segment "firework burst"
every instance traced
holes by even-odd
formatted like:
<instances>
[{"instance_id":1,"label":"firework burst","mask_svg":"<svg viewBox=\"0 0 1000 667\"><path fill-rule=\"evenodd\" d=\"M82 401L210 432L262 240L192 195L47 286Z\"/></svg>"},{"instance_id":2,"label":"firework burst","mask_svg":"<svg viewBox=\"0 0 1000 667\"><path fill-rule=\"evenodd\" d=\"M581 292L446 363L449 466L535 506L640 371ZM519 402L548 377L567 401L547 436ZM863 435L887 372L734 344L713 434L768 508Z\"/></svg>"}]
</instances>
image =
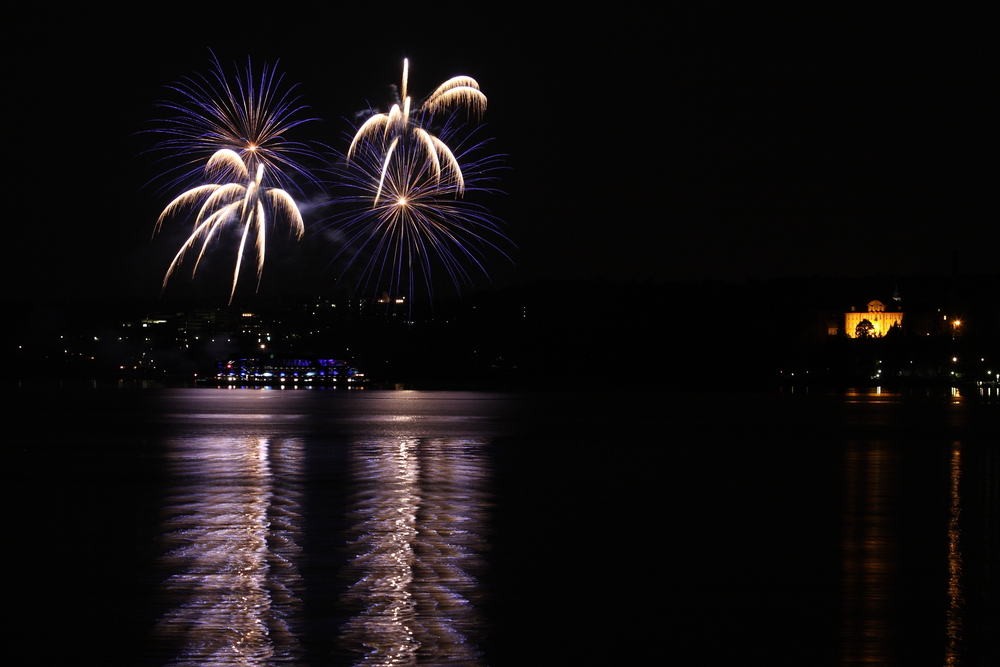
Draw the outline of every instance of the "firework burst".
<instances>
[{"instance_id":1,"label":"firework burst","mask_svg":"<svg viewBox=\"0 0 1000 667\"><path fill-rule=\"evenodd\" d=\"M410 295L410 303L419 284L432 294L432 271L443 269L457 289L473 281L467 265L486 275L486 254L495 251L507 257L502 247L510 244L502 230L502 224L482 207L463 198L467 192L491 192L492 172L499 168L499 158L495 156L476 158L476 154L485 152L482 141L463 149L461 142L443 165L435 154L446 141L455 141L457 128L452 116L445 124L436 143L428 143L417 133L409 142L399 135L385 145L381 136L364 133L355 136L350 157L341 163L339 180L348 193L335 201L348 206L350 211L334 218L331 225L340 249L334 259L345 262L344 272L359 271L358 288L362 291L376 290ZM473 144L470 136L465 143Z\"/></svg>"},{"instance_id":2,"label":"firework burst","mask_svg":"<svg viewBox=\"0 0 1000 667\"><path fill-rule=\"evenodd\" d=\"M416 152L422 153L434 178L453 185L458 194L463 194L465 187L464 174L456 157L447 144L424 128L432 123L435 114L465 107L478 118L484 113L488 101L473 78L465 76L453 77L439 86L418 108L413 108L408 92L408 60L404 58L401 88L401 99L397 100L388 113L374 115L359 127L354 136L347 154L348 161L352 160L363 142L379 147L383 156L379 184L375 197L377 202L391 164L398 154L408 154L409 158ZM417 144L416 151L404 144Z\"/></svg>"},{"instance_id":3,"label":"firework burst","mask_svg":"<svg viewBox=\"0 0 1000 667\"><path fill-rule=\"evenodd\" d=\"M275 218L280 216L286 218L296 239L304 234L304 224L297 206L291 196L283 190L263 186L266 164L258 161L253 172L240 155L231 150L223 149L213 154L204 169L206 179L231 180L224 183L208 183L192 188L175 199L164 209L156 223L154 234L159 230L166 218L195 207L200 203L191 234L171 262L163 281L163 289L173 272L181 265L187 252L200 243L200 248L192 270L194 275L209 245L220 237L224 230L236 228L240 237L230 296L231 303L240 274L244 251L248 238L254 236L257 261L257 280L259 285L264 263L266 215L269 210Z\"/></svg>"},{"instance_id":4,"label":"firework burst","mask_svg":"<svg viewBox=\"0 0 1000 667\"><path fill-rule=\"evenodd\" d=\"M229 150L239 155L252 174L264 165L266 177L273 180L273 185L287 189L297 189L295 181L303 181L318 185L319 181L305 164L320 160L320 153L308 144L288 140L287 134L299 125L319 119L302 116L306 109L295 92L296 86L283 87L283 74L278 73L276 67L265 64L257 78L248 57L246 68L236 68L234 76L228 76L213 52L209 74L190 77L167 87L179 96L177 101L163 101L158 104L174 114L158 122L159 127L149 131L168 136L155 146L154 150L167 152L173 157L188 158L185 162L167 171L168 182L164 189L189 185L198 180L204 160L221 150Z\"/></svg>"}]
</instances>

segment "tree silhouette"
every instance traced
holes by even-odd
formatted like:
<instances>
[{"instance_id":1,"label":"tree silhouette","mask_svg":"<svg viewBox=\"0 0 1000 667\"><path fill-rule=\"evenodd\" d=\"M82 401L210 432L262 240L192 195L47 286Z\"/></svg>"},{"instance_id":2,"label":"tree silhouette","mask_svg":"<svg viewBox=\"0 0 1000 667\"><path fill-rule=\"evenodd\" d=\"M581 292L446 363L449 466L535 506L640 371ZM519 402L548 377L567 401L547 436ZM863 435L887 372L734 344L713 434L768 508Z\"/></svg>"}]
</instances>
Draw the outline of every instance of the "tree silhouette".
<instances>
[{"instance_id":1,"label":"tree silhouette","mask_svg":"<svg viewBox=\"0 0 1000 667\"><path fill-rule=\"evenodd\" d=\"M868 319L862 319L856 327L855 334L855 338L869 338L874 337L875 329L874 325Z\"/></svg>"}]
</instances>

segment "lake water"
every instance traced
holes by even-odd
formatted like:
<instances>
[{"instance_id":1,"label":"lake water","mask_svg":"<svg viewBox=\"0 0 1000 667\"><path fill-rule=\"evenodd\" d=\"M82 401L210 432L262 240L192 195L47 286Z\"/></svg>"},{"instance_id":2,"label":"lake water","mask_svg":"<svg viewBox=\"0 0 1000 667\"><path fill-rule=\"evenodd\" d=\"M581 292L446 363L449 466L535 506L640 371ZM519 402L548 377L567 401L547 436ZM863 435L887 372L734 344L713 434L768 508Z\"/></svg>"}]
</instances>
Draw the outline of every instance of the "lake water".
<instances>
[{"instance_id":1,"label":"lake water","mask_svg":"<svg viewBox=\"0 0 1000 667\"><path fill-rule=\"evenodd\" d=\"M16 652L26 664L175 665L506 665L561 664L998 665L1000 545L1000 399L995 390L752 394L636 394L619 392L518 394L238 389L10 391L4 396L15 423L7 472L11 596Z\"/></svg>"}]
</instances>

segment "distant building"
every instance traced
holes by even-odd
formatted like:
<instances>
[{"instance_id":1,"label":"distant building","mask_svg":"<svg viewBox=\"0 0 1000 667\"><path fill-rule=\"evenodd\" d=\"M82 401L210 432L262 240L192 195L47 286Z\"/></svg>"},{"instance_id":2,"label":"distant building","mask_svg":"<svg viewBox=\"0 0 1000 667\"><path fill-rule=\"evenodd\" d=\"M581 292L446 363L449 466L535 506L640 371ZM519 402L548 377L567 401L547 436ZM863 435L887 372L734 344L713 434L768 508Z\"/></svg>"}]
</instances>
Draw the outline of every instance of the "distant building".
<instances>
[{"instance_id":1,"label":"distant building","mask_svg":"<svg viewBox=\"0 0 1000 667\"><path fill-rule=\"evenodd\" d=\"M902 326L904 317L903 310L887 311L885 306L880 300L873 300L868 303L866 312L857 312L852 307L852 311L844 314L845 325L844 332L849 338L866 337L881 337L887 334L894 325Z\"/></svg>"},{"instance_id":2,"label":"distant building","mask_svg":"<svg viewBox=\"0 0 1000 667\"><path fill-rule=\"evenodd\" d=\"M961 319L956 316L950 316L939 309L935 311L921 312L908 315L907 322L908 335L917 336L950 336L954 338L961 337L964 330Z\"/></svg>"}]
</instances>

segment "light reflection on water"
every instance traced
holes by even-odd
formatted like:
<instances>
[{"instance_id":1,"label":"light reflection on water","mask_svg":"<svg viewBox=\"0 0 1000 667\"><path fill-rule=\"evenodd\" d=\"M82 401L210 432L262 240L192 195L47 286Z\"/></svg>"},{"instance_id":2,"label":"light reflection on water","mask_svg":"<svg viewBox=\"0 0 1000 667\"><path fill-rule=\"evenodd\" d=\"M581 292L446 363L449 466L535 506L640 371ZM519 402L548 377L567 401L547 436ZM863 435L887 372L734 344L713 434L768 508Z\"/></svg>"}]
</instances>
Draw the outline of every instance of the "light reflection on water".
<instances>
[{"instance_id":1,"label":"light reflection on water","mask_svg":"<svg viewBox=\"0 0 1000 667\"><path fill-rule=\"evenodd\" d=\"M895 516L895 500L896 458L884 443L859 444L850 442L847 449L845 463L845 532L843 544L843 588L844 620L841 665L886 664L890 662L892 638L889 603L893 599L896 556L896 537L892 520Z\"/></svg>"},{"instance_id":2,"label":"light reflection on water","mask_svg":"<svg viewBox=\"0 0 1000 667\"><path fill-rule=\"evenodd\" d=\"M946 625L947 643L945 657L945 665L951 666L961 664L962 640L962 610L964 603L962 592L962 557L960 543L961 528L959 521L961 510L960 482L961 476L961 450L960 443L956 442L953 447L951 461L951 511L948 529L948 563L949 567L948 590L949 605Z\"/></svg>"},{"instance_id":3,"label":"light reflection on water","mask_svg":"<svg viewBox=\"0 0 1000 667\"><path fill-rule=\"evenodd\" d=\"M328 471L337 485L346 485L334 495L346 499L346 507L320 508L320 515L347 511L346 564L341 571L336 655L315 657L366 665L482 664L479 572L483 569L490 474L488 451L491 439L483 435L437 435L481 419L460 404L441 411L440 402L367 401L376 409L356 410L354 404L332 403L312 412L295 400L278 402L271 410L261 410L255 394L235 403L208 391L192 411L167 411L166 420L183 425L182 434L165 440L169 489L165 498L162 531L166 553L160 567L169 575L163 587L168 610L157 626L159 651L170 665L300 664L305 662L304 584L300 572L310 561L302 552L304 491L309 488L306 452L346 451L346 469ZM325 426L333 414L337 425L372 422L371 428L351 435ZM323 423L318 439L308 424Z\"/></svg>"},{"instance_id":4,"label":"light reflection on water","mask_svg":"<svg viewBox=\"0 0 1000 667\"><path fill-rule=\"evenodd\" d=\"M452 664L480 665L480 653L474 641L481 623L475 606L478 585L471 572L481 567L484 515L488 505L484 488L488 472L483 442L469 439L423 439L396 437L358 442L352 447L350 468L353 483L351 560L344 574L349 583L344 601L356 611L341 631L341 650L353 657L355 664L376 665Z\"/></svg>"},{"instance_id":5,"label":"light reflection on water","mask_svg":"<svg viewBox=\"0 0 1000 667\"><path fill-rule=\"evenodd\" d=\"M672 398L665 414L601 396L601 403L534 399L507 421L513 400L468 394L275 392L196 391L173 394L162 413L168 454L170 487L161 531L167 543L165 594L170 607L158 626L170 664L352 664L518 664L517 650L485 641L484 634L519 641L524 634L570 648L590 618L600 647L628 638L625 615L576 604L546 607L546 599L577 599L576 579L596 588L619 586L620 573L590 532L622 527L617 518L639 506L656 508L667 523L704 529L683 568L657 575L673 582L700 580L710 592L736 580L709 555L736 542L749 548L738 565L768 573L769 563L788 555L765 542L756 529L723 534L711 507L744 504L757 529L776 523L803 537L781 542L803 558L789 568L814 594L825 595L819 624L795 626L811 642L825 642L811 664L910 664L919 650L957 666L983 644L982 610L996 607L982 592L994 580L997 470L994 397L941 391L936 397L875 389L790 400ZM659 444L663 427L717 424L697 446L672 449L674 498L658 472L650 474L655 448L620 448L623 436ZM666 640L705 647L719 632L718 626L697 619L666 630ZM721 474L727 479L769 480L768 485L715 484L706 508L679 520L690 494ZM664 605L642 586L620 597L650 619L661 619ZM804 504L818 519L808 532L783 514L791 491L792 504ZM783 462L790 454L816 484L782 483ZM738 617L747 637L769 637L770 625L751 612ZM773 594L772 609L803 603L798 594ZM570 500L585 508L576 515L552 511ZM572 461L559 475L540 474L555 461ZM653 544L629 544L623 553L648 554ZM649 637L632 643L638 653L654 652ZM536 587L565 573L567 581L537 592ZM489 547L502 567L484 571ZM490 583L490 606L485 605L479 578ZM745 457L728 439L754 447ZM944 487L945 462L950 460L950 487ZM941 539L939 552L924 546ZM825 557L821 571L809 562Z\"/></svg>"},{"instance_id":6,"label":"light reflection on water","mask_svg":"<svg viewBox=\"0 0 1000 667\"><path fill-rule=\"evenodd\" d=\"M996 458L998 439L979 439L975 433L965 441L956 438L948 443L947 496L937 490L933 476L942 468L914 473L914 460L927 460L922 448L941 436L934 434L926 438L915 429L902 438L887 440L875 438L847 442L844 463L844 536L842 544L841 590L844 609L841 631L841 664L908 664L901 657L917 639L942 650L934 664L955 665L996 664L995 621L984 621L997 607L991 568L995 568L997 551L985 545L994 544L998 471L988 463ZM942 398L947 410L937 413L939 419L957 427L964 426L975 410L991 405L991 396L980 389L950 389ZM916 637L908 622L928 616L933 607L905 589L917 583L925 588L924 600L940 594L945 609L937 609L933 634L939 641ZM936 535L947 535L947 561L925 546ZM846 398L867 405L885 402L882 395L857 393ZM914 521L912 505L919 493L929 493L930 503L922 504L924 514ZM914 572L926 562L934 563L930 578L917 582ZM916 546L934 558L922 562L911 551ZM888 422L870 413L865 417L869 426ZM966 552L970 544L976 568L966 568ZM916 524L932 526L930 531L917 532ZM924 607L915 611L910 606L916 601ZM925 543L914 540L919 533ZM972 519L964 514L971 508ZM974 458L965 460L969 451Z\"/></svg>"},{"instance_id":7,"label":"light reflection on water","mask_svg":"<svg viewBox=\"0 0 1000 667\"><path fill-rule=\"evenodd\" d=\"M170 550L162 561L173 574L165 585L171 609L161 620L157 629L172 654L171 665L263 665L294 660L302 653L295 629L301 615L300 578L297 565L301 529L299 480L302 464L302 445L298 440L252 436L236 437L177 438L168 442L168 465L174 484L166 503L165 540Z\"/></svg>"}]
</instances>

